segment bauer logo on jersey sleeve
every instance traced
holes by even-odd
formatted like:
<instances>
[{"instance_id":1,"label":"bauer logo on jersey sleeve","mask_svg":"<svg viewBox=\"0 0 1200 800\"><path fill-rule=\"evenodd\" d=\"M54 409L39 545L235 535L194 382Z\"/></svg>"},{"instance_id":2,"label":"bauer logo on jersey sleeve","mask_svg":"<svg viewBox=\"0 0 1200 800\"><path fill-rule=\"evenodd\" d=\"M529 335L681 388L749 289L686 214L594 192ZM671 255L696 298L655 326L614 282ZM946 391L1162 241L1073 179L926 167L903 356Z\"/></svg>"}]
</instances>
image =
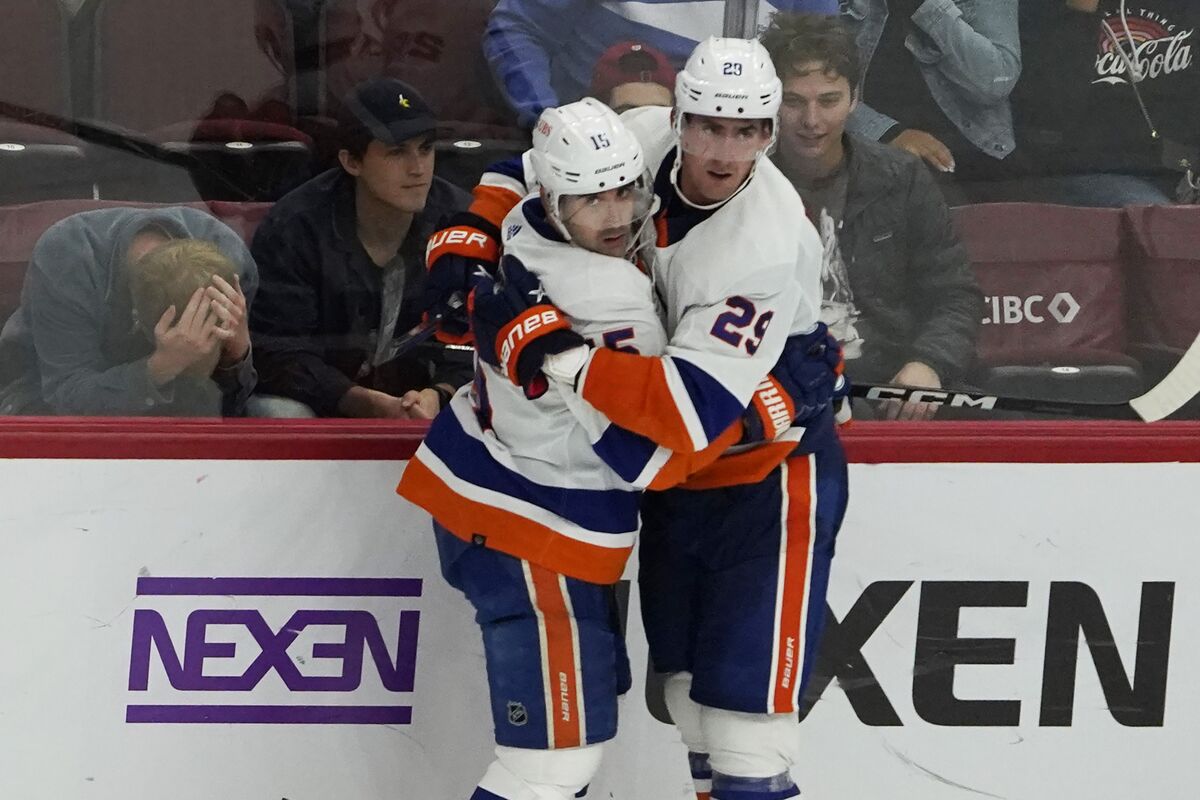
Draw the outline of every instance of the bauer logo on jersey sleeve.
<instances>
[{"instance_id":1,"label":"bauer logo on jersey sleeve","mask_svg":"<svg viewBox=\"0 0 1200 800\"><path fill-rule=\"evenodd\" d=\"M411 723L420 611L413 607L423 591L421 578L242 578L140 577L137 586L130 656L126 721L132 723L407 724Z\"/></svg>"}]
</instances>

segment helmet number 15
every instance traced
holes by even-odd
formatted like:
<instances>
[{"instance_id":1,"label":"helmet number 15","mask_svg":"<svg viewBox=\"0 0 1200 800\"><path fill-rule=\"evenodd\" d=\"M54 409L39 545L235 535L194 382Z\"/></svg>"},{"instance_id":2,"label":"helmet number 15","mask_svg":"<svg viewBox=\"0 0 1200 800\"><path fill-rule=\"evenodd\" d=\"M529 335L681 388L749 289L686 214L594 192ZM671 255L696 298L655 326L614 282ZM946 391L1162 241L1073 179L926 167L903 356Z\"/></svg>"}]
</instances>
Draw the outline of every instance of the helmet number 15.
<instances>
[{"instance_id":1,"label":"helmet number 15","mask_svg":"<svg viewBox=\"0 0 1200 800\"><path fill-rule=\"evenodd\" d=\"M599 150L607 148L611 146L611 142L606 134L602 133L590 136L591 143L592 143L595 150Z\"/></svg>"}]
</instances>

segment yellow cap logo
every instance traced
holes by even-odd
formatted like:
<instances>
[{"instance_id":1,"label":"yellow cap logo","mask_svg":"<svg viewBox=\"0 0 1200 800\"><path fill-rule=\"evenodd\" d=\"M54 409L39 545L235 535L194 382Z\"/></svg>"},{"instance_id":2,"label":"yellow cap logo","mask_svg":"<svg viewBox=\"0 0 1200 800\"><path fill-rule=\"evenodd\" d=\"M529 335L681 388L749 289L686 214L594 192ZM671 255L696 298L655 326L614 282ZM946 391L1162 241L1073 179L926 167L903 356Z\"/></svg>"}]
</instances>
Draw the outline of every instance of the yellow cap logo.
<instances>
[{"instance_id":1,"label":"yellow cap logo","mask_svg":"<svg viewBox=\"0 0 1200 800\"><path fill-rule=\"evenodd\" d=\"M406 108L410 108L410 101L401 93L398 100L401 107Z\"/></svg>"}]
</instances>

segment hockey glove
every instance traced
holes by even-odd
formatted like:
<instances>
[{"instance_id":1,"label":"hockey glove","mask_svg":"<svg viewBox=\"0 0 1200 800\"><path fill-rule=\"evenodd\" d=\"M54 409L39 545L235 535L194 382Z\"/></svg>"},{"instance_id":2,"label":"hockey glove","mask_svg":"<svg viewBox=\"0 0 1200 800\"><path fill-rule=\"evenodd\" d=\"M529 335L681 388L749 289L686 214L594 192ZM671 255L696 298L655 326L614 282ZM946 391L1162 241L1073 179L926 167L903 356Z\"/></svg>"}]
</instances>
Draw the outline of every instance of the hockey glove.
<instances>
[{"instance_id":1,"label":"hockey glove","mask_svg":"<svg viewBox=\"0 0 1200 800\"><path fill-rule=\"evenodd\" d=\"M481 279L493 276L500 253L499 233L493 225L483 218L469 212L461 212L452 217L450 226L437 232L429 239L426 255L427 276L422 295L422 306L425 311L425 321L438 318L437 340L450 344L466 344L471 341L468 317L465 308L455 308L452 299L466 297Z\"/></svg>"},{"instance_id":2,"label":"hockey glove","mask_svg":"<svg viewBox=\"0 0 1200 800\"><path fill-rule=\"evenodd\" d=\"M539 280L514 259L508 258L502 264L498 281L482 279L471 295L470 317L476 338L476 348L481 359L504 372L513 383L524 388L526 396L532 399L543 395L549 386L541 368L548 357L586 346L585 340L572 330L561 311L548 302Z\"/></svg>"},{"instance_id":3,"label":"hockey glove","mask_svg":"<svg viewBox=\"0 0 1200 800\"><path fill-rule=\"evenodd\" d=\"M819 323L812 332L789 337L780 358L771 372L760 385L743 415L744 433L741 443L768 441L774 439L794 424L803 425L819 416L837 400L849 394L849 384L844 375L844 361L840 344L829 333L824 323Z\"/></svg>"}]
</instances>

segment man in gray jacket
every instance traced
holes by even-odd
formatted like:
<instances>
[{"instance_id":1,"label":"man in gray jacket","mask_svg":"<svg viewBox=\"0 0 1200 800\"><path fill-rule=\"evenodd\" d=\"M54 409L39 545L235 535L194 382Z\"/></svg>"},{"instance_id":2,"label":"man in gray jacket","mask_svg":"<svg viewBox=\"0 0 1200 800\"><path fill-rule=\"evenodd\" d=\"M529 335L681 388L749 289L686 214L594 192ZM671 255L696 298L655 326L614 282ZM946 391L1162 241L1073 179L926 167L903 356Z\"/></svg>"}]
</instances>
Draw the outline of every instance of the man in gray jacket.
<instances>
[{"instance_id":1,"label":"man in gray jacket","mask_svg":"<svg viewBox=\"0 0 1200 800\"><path fill-rule=\"evenodd\" d=\"M936 388L960 384L972 361L984 302L942 196L921 160L905 151L846 133L846 122L857 102L854 90L862 70L852 36L842 21L821 16L779 14L762 37L784 83L778 147L774 160L799 191L825 245L822 318L844 346L848 374L856 381ZM885 406L883 415L907 419L932 417L933 408L923 404Z\"/></svg>"},{"instance_id":2,"label":"man in gray jacket","mask_svg":"<svg viewBox=\"0 0 1200 800\"><path fill-rule=\"evenodd\" d=\"M0 414L121 415L239 415L257 380L251 359L247 309L258 283L257 270L246 246L235 232L206 212L180 207L156 209L114 208L78 213L55 224L36 242L24 283L21 304L0 333ZM134 265L169 242L191 238L209 243L236 267L233 283L218 278L167 309L156 319L138 319L131 283Z\"/></svg>"}]
</instances>

